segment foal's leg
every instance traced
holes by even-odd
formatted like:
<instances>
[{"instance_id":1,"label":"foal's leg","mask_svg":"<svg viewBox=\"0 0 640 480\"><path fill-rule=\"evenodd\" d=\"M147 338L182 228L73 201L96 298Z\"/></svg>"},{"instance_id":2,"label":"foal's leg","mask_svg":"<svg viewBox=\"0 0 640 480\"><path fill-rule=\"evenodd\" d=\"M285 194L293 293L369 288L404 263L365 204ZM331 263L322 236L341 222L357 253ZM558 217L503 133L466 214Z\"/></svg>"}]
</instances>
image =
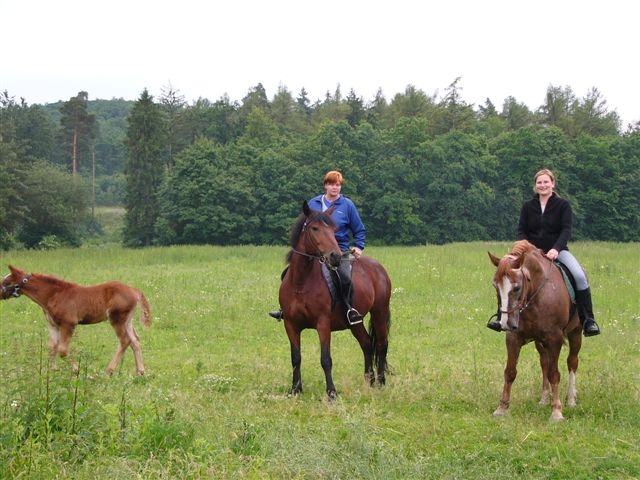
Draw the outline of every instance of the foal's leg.
<instances>
[{"instance_id":1,"label":"foal's leg","mask_svg":"<svg viewBox=\"0 0 640 480\"><path fill-rule=\"evenodd\" d=\"M542 389L541 398L539 404L542 405L549 405L550 401L550 386L548 378L549 359L547 351L542 343L538 341L535 341L535 346L539 354L539 359L541 368L542 376Z\"/></svg>"},{"instance_id":2,"label":"foal's leg","mask_svg":"<svg viewBox=\"0 0 640 480\"><path fill-rule=\"evenodd\" d=\"M68 357L69 353L69 344L73 334L76 325L70 322L61 321L58 331L59 335L57 345L57 351L60 357L64 359ZM70 362L75 373L78 373L79 369L79 364L75 361L70 359Z\"/></svg>"},{"instance_id":3,"label":"foal's leg","mask_svg":"<svg viewBox=\"0 0 640 480\"><path fill-rule=\"evenodd\" d=\"M517 335L512 332L507 332L505 341L507 349L507 363L504 372L504 381L502 394L499 406L497 408L492 415L496 416L504 416L509 408L511 389L517 375L517 364L522 343Z\"/></svg>"},{"instance_id":4,"label":"foal's leg","mask_svg":"<svg viewBox=\"0 0 640 480\"><path fill-rule=\"evenodd\" d=\"M49 363L49 368L53 370L56 368L56 361L57 351L59 340L59 329L48 316L47 318L48 322L49 338L49 353L48 357Z\"/></svg>"},{"instance_id":5,"label":"foal's leg","mask_svg":"<svg viewBox=\"0 0 640 480\"><path fill-rule=\"evenodd\" d=\"M141 347L138 334L133 326L133 310L127 320L126 324L126 329L127 335L130 341L130 346L133 351L135 360L137 373L144 376L145 370L142 356Z\"/></svg>"},{"instance_id":6,"label":"foal's leg","mask_svg":"<svg viewBox=\"0 0 640 480\"><path fill-rule=\"evenodd\" d=\"M106 370L107 374L111 375L120 363L125 352L131 343L130 337L127 331L127 327L126 322L128 322L127 315L121 315L111 318L111 324L119 340L119 345L112 359L108 365ZM136 359L136 365L139 374L139 367L137 364L137 357Z\"/></svg>"}]
</instances>

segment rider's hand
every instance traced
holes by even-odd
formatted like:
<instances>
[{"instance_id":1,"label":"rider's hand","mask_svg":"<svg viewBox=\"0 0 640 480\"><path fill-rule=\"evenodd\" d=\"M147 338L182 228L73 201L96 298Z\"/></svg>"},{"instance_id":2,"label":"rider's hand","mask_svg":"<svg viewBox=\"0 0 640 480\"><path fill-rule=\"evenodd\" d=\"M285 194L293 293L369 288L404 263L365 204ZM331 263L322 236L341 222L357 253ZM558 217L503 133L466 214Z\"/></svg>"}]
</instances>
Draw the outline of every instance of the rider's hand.
<instances>
[{"instance_id":1,"label":"rider's hand","mask_svg":"<svg viewBox=\"0 0 640 480\"><path fill-rule=\"evenodd\" d=\"M354 247L351 251L351 252L356 259L360 257L362 254L362 249L361 251L358 247Z\"/></svg>"}]
</instances>

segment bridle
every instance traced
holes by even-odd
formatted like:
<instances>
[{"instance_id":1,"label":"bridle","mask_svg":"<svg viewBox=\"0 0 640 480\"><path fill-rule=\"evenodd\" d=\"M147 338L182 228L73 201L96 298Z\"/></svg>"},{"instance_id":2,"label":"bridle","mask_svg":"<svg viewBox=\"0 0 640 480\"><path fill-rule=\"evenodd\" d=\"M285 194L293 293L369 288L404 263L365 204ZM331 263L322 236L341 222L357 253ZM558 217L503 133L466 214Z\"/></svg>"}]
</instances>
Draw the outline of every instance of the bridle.
<instances>
[{"instance_id":1,"label":"bridle","mask_svg":"<svg viewBox=\"0 0 640 480\"><path fill-rule=\"evenodd\" d=\"M10 285L3 285L5 284L0 285L0 289L1 289L3 298L7 298L9 296L16 298L21 295L21 289L27 284L31 277L31 274L27 274L22 280L23 281ZM5 294L10 291L9 295Z\"/></svg>"},{"instance_id":2,"label":"bridle","mask_svg":"<svg viewBox=\"0 0 640 480\"><path fill-rule=\"evenodd\" d=\"M305 235L305 239L309 241L313 246L315 251L319 251L319 246L317 241L313 237L310 233L307 227L311 223L318 220L307 217L304 221L301 232ZM333 266L328 262L328 258L324 255L314 254L310 254L306 252L300 251L294 248L292 251L295 253L308 258L318 260L322 264L326 264L328 269L337 269L337 267Z\"/></svg>"},{"instance_id":3,"label":"bridle","mask_svg":"<svg viewBox=\"0 0 640 480\"><path fill-rule=\"evenodd\" d=\"M522 275L523 281L523 286L522 291L524 294L519 302L512 308L505 310L499 307L499 312L504 314L509 315L516 311L519 313L521 313L528 308L531 303L538 294L542 289L549 279L549 270L551 267L551 262L549 262L549 267L546 269L544 277L542 281L538 287L531 296L527 295L530 288L531 282L525 274Z\"/></svg>"}]
</instances>

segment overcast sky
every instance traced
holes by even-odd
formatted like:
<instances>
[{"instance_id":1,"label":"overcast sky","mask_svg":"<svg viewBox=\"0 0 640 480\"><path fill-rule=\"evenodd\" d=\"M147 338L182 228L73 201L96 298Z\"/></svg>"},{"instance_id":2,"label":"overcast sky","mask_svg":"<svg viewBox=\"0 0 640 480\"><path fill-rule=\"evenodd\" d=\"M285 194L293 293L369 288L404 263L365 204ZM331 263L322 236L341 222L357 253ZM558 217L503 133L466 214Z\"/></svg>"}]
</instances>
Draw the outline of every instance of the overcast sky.
<instances>
[{"instance_id":1,"label":"overcast sky","mask_svg":"<svg viewBox=\"0 0 640 480\"><path fill-rule=\"evenodd\" d=\"M616 110L625 124L640 120L640 77L638 62L640 9L635 0L387 0L174 0L0 0L0 90L29 104L65 101L85 90L90 100L120 98L136 101L145 87L156 99L169 84L190 103L201 97L214 101L226 94L237 101L260 82L271 99L280 87L285 87L296 97L303 87L313 102L339 86L344 96L352 89L368 103L380 88L388 100L410 85L439 98L458 76L463 100L477 106L489 98L500 110L505 99L511 95L534 110L544 103L547 86L569 87L581 99L594 87L600 91L610 111Z\"/></svg>"}]
</instances>

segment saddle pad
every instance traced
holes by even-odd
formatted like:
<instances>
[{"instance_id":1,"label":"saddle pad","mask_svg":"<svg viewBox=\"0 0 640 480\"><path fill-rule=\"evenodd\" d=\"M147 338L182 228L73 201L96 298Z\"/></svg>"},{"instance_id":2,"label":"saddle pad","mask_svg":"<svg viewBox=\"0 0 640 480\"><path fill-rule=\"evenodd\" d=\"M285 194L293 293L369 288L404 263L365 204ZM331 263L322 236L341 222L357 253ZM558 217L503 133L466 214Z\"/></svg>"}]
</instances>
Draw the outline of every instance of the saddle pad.
<instances>
[{"instance_id":1,"label":"saddle pad","mask_svg":"<svg viewBox=\"0 0 640 480\"><path fill-rule=\"evenodd\" d=\"M575 295L575 290L572 279L567 272L565 266L560 262L554 261L554 265L559 268L562 274L564 281L569 293L572 303L575 303L576 296Z\"/></svg>"}]
</instances>

